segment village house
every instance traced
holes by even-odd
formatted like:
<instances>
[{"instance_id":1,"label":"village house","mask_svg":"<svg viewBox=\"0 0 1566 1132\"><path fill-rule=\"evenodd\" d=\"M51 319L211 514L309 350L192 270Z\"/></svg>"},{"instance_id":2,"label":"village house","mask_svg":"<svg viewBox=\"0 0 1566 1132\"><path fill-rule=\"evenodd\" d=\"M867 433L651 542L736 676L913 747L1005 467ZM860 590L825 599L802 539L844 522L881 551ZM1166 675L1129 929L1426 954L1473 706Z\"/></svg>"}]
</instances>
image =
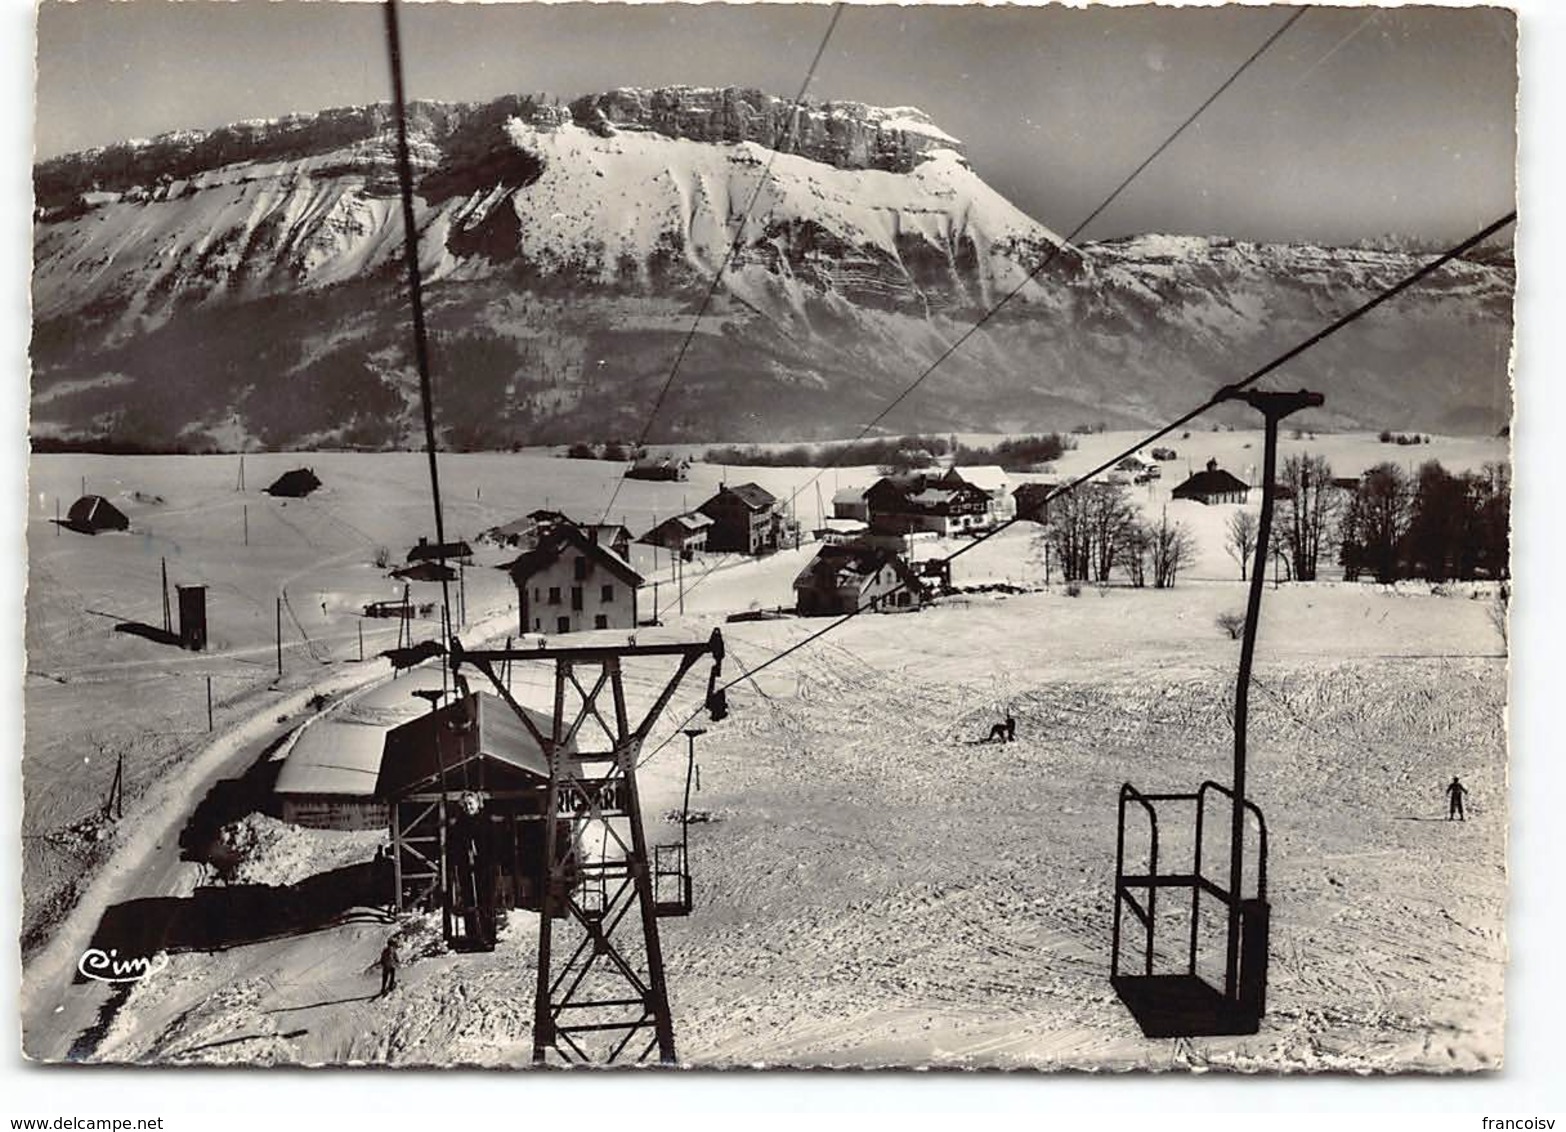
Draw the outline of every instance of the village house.
<instances>
[{"instance_id":1,"label":"village house","mask_svg":"<svg viewBox=\"0 0 1566 1132\"><path fill-rule=\"evenodd\" d=\"M824 545L810 563L795 579L796 611L803 616L843 615L863 609L903 610L921 607L926 595L926 586L912 572L902 557L892 550L858 544Z\"/></svg>"},{"instance_id":2,"label":"village house","mask_svg":"<svg viewBox=\"0 0 1566 1132\"><path fill-rule=\"evenodd\" d=\"M755 483L747 483L733 487L721 485L717 494L699 506L698 510L713 520L707 536L707 549L716 552L735 552L752 555L776 551L786 523L778 508L778 499Z\"/></svg>"},{"instance_id":3,"label":"village house","mask_svg":"<svg viewBox=\"0 0 1566 1132\"><path fill-rule=\"evenodd\" d=\"M571 522L557 523L539 536L537 546L506 566L520 594L520 631L556 634L595 629L634 629L637 624L637 589L644 580L620 554Z\"/></svg>"},{"instance_id":4,"label":"village house","mask_svg":"<svg viewBox=\"0 0 1566 1132\"><path fill-rule=\"evenodd\" d=\"M928 530L944 537L986 527L990 497L981 489L958 477L942 474L912 473L883 477L865 492L871 532L878 534L907 534Z\"/></svg>"},{"instance_id":5,"label":"village house","mask_svg":"<svg viewBox=\"0 0 1566 1132\"><path fill-rule=\"evenodd\" d=\"M411 565L392 570L390 576L396 580L425 582L449 582L457 580L458 574L456 570L441 562L427 560L417 562Z\"/></svg>"},{"instance_id":6,"label":"village house","mask_svg":"<svg viewBox=\"0 0 1566 1132\"><path fill-rule=\"evenodd\" d=\"M1230 473L1219 468L1216 459L1209 459L1204 470L1193 475L1172 490L1172 498L1193 500L1205 504L1220 504L1245 503L1249 488L1247 484Z\"/></svg>"},{"instance_id":7,"label":"village house","mask_svg":"<svg viewBox=\"0 0 1566 1132\"><path fill-rule=\"evenodd\" d=\"M963 482L985 491L988 501L985 514L988 525L993 526L1010 521L1016 516L1017 512L1009 478L1001 467L996 464L964 467L952 467L945 478L947 482Z\"/></svg>"},{"instance_id":8,"label":"village house","mask_svg":"<svg viewBox=\"0 0 1566 1132\"><path fill-rule=\"evenodd\" d=\"M870 537L868 524L861 520L837 518L828 518L823 520L821 525L812 531L813 538L817 541L829 544L841 544L867 541Z\"/></svg>"},{"instance_id":9,"label":"village house","mask_svg":"<svg viewBox=\"0 0 1566 1132\"><path fill-rule=\"evenodd\" d=\"M592 537L596 544L610 550L621 558L629 561L629 549L632 538L631 532L622 524L603 523L575 524Z\"/></svg>"},{"instance_id":10,"label":"village house","mask_svg":"<svg viewBox=\"0 0 1566 1132\"><path fill-rule=\"evenodd\" d=\"M699 512L688 512L667 519L645 532L638 541L645 544L661 547L675 553L679 553L688 561L693 554L707 550L708 534L714 522L710 517Z\"/></svg>"}]
</instances>

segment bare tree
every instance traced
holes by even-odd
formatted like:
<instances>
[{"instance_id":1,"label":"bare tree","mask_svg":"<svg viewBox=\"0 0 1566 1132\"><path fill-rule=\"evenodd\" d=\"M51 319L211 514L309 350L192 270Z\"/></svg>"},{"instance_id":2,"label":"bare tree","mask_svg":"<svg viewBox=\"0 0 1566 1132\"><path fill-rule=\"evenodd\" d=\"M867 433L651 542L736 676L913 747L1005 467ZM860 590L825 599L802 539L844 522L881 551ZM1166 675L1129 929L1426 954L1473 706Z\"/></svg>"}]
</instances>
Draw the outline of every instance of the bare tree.
<instances>
[{"instance_id":1,"label":"bare tree","mask_svg":"<svg viewBox=\"0 0 1566 1132\"><path fill-rule=\"evenodd\" d=\"M1132 585L1138 588L1145 587L1149 562L1152 555L1154 536L1154 528L1143 522L1135 522L1125 534L1120 551L1120 563Z\"/></svg>"},{"instance_id":2,"label":"bare tree","mask_svg":"<svg viewBox=\"0 0 1566 1132\"><path fill-rule=\"evenodd\" d=\"M1195 542L1189 530L1182 524L1169 522L1165 507L1158 524L1150 529L1151 539L1151 553L1155 588L1172 588L1180 570L1194 558Z\"/></svg>"},{"instance_id":3,"label":"bare tree","mask_svg":"<svg viewBox=\"0 0 1566 1132\"><path fill-rule=\"evenodd\" d=\"M1248 567L1254 555L1258 535L1259 521L1255 513L1245 510L1239 510L1230 516L1227 527L1225 548L1231 557L1237 561L1240 567L1242 581L1246 580Z\"/></svg>"},{"instance_id":4,"label":"bare tree","mask_svg":"<svg viewBox=\"0 0 1566 1132\"><path fill-rule=\"evenodd\" d=\"M1126 535L1136 526L1135 512L1123 484L1093 483L1055 497L1050 504L1048 535L1066 581L1088 581L1107 582L1112 569L1122 563Z\"/></svg>"},{"instance_id":5,"label":"bare tree","mask_svg":"<svg viewBox=\"0 0 1566 1132\"><path fill-rule=\"evenodd\" d=\"M1322 542L1331 538L1338 508L1338 496L1333 486L1331 465L1321 456L1290 456L1284 464L1281 483L1287 490L1279 503L1278 528L1282 533L1284 546L1293 577L1301 581L1315 581Z\"/></svg>"},{"instance_id":6,"label":"bare tree","mask_svg":"<svg viewBox=\"0 0 1566 1132\"><path fill-rule=\"evenodd\" d=\"M1101 583L1107 582L1128 534L1136 526L1136 515L1125 488L1122 484L1094 483L1087 488L1088 525L1091 539L1091 555L1095 573L1095 580Z\"/></svg>"},{"instance_id":7,"label":"bare tree","mask_svg":"<svg viewBox=\"0 0 1566 1132\"><path fill-rule=\"evenodd\" d=\"M1051 502L1050 523L1046 530L1049 543L1061 568L1064 581L1071 582L1086 580L1089 574L1091 557L1091 534L1086 493L1078 490L1064 492Z\"/></svg>"}]
</instances>

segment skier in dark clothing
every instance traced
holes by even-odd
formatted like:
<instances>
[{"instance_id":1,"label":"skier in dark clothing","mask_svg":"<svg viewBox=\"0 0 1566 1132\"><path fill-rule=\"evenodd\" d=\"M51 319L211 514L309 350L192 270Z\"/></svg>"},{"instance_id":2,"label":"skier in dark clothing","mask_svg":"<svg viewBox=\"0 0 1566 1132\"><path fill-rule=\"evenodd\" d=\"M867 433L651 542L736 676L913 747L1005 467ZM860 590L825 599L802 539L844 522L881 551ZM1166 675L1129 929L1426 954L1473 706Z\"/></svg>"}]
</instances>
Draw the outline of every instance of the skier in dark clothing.
<instances>
[{"instance_id":1,"label":"skier in dark clothing","mask_svg":"<svg viewBox=\"0 0 1566 1132\"><path fill-rule=\"evenodd\" d=\"M396 986L396 972L400 962L394 941L388 940L380 956L379 963L382 974L381 988L377 997L387 996Z\"/></svg>"},{"instance_id":2,"label":"skier in dark clothing","mask_svg":"<svg viewBox=\"0 0 1566 1132\"><path fill-rule=\"evenodd\" d=\"M1011 742L1015 740L1016 734L1016 721L1009 711L1005 719L1006 741Z\"/></svg>"},{"instance_id":3,"label":"skier in dark clothing","mask_svg":"<svg viewBox=\"0 0 1566 1132\"><path fill-rule=\"evenodd\" d=\"M1449 801L1448 821L1453 820L1454 815L1458 821L1465 821L1463 798L1468 792L1455 775L1452 781L1446 788Z\"/></svg>"}]
</instances>

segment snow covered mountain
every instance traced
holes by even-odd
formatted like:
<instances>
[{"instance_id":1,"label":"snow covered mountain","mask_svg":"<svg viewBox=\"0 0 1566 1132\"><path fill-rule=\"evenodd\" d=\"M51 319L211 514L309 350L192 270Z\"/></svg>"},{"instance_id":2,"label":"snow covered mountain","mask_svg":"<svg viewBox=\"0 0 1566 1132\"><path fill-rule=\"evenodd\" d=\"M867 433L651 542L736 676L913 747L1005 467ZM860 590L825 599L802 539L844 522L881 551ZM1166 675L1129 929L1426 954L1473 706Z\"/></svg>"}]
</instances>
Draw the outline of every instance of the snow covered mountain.
<instances>
[{"instance_id":1,"label":"snow covered mountain","mask_svg":"<svg viewBox=\"0 0 1566 1132\"><path fill-rule=\"evenodd\" d=\"M880 410L1001 295L1020 293L886 421L888 428L1005 429L1144 423L1179 409L1260 363L1411 269L1409 254L1154 236L1074 247L999 196L971 168L961 145L915 109L811 102L790 122L791 103L751 89L616 90L562 106L531 96L478 105L415 103L409 118L440 423L451 445L481 447L636 433L715 276L722 278L653 431L654 439L777 439L843 435ZM395 445L415 443L416 387L401 279L403 239L389 110L379 105L159 137L55 159L36 167L33 433L164 445ZM1513 274L1508 258L1459 262L1280 376L1327 392L1326 424L1491 432L1506 420Z\"/></svg>"}]
</instances>

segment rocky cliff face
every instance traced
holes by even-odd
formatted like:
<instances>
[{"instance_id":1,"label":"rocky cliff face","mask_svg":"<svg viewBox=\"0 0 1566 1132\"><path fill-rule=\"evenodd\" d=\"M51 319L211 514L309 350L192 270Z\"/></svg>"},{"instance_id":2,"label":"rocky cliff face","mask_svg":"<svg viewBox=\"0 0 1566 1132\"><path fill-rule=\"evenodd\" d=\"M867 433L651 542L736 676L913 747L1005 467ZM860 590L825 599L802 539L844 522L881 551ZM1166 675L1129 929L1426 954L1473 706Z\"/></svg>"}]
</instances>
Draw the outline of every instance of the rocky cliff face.
<instances>
[{"instance_id":1,"label":"rocky cliff face","mask_svg":"<svg viewBox=\"0 0 1566 1132\"><path fill-rule=\"evenodd\" d=\"M410 113L420 251L449 443L483 447L636 431L715 275L723 276L653 436L771 440L841 434L873 415L1002 294L1018 297L904 403L891 428L1065 428L1085 420L1140 424L1185 406L1400 276L1417 260L1407 255L1160 237L1073 248L986 186L953 140L913 109L812 102L791 122L792 104L757 91L680 88L595 94L565 107L531 95L480 105L415 104ZM36 169L33 431L174 446L405 444L415 435L414 387L400 273L404 235L396 195L392 124L384 107L366 107L131 143L47 162ZM1303 358L1292 376L1327 386L1330 423L1438 430L1493 430L1510 414L1506 377L1513 275L1508 262L1462 262L1383 310L1375 322Z\"/></svg>"},{"instance_id":2,"label":"rocky cliff face","mask_svg":"<svg viewBox=\"0 0 1566 1132\"><path fill-rule=\"evenodd\" d=\"M783 149L840 169L874 169L906 174L936 149L963 152L962 143L940 130L922 111L912 107L878 108L855 102L804 103L796 115L792 102L753 88L703 88L675 87L650 90L627 88L580 98L571 104L570 111L577 124L600 130L633 128L653 131L668 137L718 144L751 142L769 149Z\"/></svg>"}]
</instances>

